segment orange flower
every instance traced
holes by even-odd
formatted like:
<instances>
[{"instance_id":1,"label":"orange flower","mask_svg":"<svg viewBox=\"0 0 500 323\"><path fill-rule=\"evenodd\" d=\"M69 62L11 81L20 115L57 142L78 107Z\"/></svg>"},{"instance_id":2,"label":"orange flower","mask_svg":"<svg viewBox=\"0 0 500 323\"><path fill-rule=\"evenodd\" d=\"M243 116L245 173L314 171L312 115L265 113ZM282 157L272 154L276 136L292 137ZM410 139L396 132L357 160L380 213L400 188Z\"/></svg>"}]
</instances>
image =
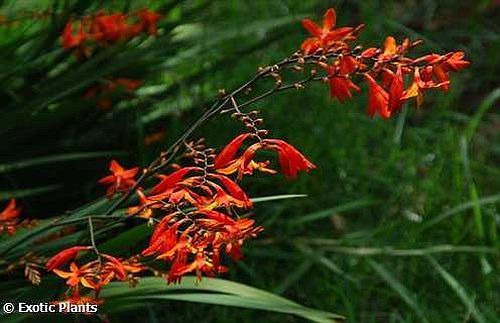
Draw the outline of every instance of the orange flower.
<instances>
[{"instance_id":1,"label":"orange flower","mask_svg":"<svg viewBox=\"0 0 500 323\"><path fill-rule=\"evenodd\" d=\"M195 271L196 275L198 281L201 281L203 274L212 277L217 273L224 272L228 270L224 267L216 268L212 259L208 258L203 252L198 252L195 256L194 260L190 263L185 262L185 258L180 258L174 262L176 266L172 265L172 266L168 276L168 281L170 282L179 281L182 276L188 273Z\"/></svg>"},{"instance_id":2,"label":"orange flower","mask_svg":"<svg viewBox=\"0 0 500 323\"><path fill-rule=\"evenodd\" d=\"M307 39L302 43L301 48L305 55L311 54L320 49L327 50L336 42L344 40L350 36L354 30L352 27L343 27L335 29L336 21L336 13L333 8L329 8L325 13L323 19L323 26L321 27L313 21L309 19L302 19L302 25L313 37Z\"/></svg>"},{"instance_id":3,"label":"orange flower","mask_svg":"<svg viewBox=\"0 0 500 323\"><path fill-rule=\"evenodd\" d=\"M390 117L391 115L388 104L389 104L389 96L385 89L376 82L370 74L365 74L365 78L368 84L369 90L368 114L372 117L377 113L383 118L386 119Z\"/></svg>"},{"instance_id":4,"label":"orange flower","mask_svg":"<svg viewBox=\"0 0 500 323\"><path fill-rule=\"evenodd\" d=\"M126 279L127 275L126 269L118 259L110 255L104 254L99 255L104 259L92 261L80 267L73 261L69 267L69 271L65 271L60 269L64 264L75 257L78 252L82 250L91 249L90 247L77 246L64 250L57 254L47 263L46 268L54 273L61 278L66 279L66 283L73 291L79 291L79 285L94 290L97 297L102 287L114 279L122 281Z\"/></svg>"},{"instance_id":5,"label":"orange flower","mask_svg":"<svg viewBox=\"0 0 500 323\"><path fill-rule=\"evenodd\" d=\"M416 99L417 107L420 107L423 102L423 96L425 91L429 89L436 88L441 88L445 91L449 85L449 80L442 82L436 82L433 78L434 67L428 66L421 71L418 67L415 68L414 73L414 78L412 83L408 89L404 91L403 95L401 99L403 100L407 100L415 97Z\"/></svg>"},{"instance_id":6,"label":"orange flower","mask_svg":"<svg viewBox=\"0 0 500 323\"><path fill-rule=\"evenodd\" d=\"M382 52L377 58L377 62L386 62L392 60L396 56L403 56L407 50L421 43L420 39L414 42L410 42L408 38L404 39L400 46L398 45L394 37L388 36L385 40L382 48ZM364 54L366 57L368 53L373 53L366 50L365 49ZM408 62L412 61L411 59L404 57Z\"/></svg>"},{"instance_id":7,"label":"orange flower","mask_svg":"<svg viewBox=\"0 0 500 323\"><path fill-rule=\"evenodd\" d=\"M122 265L125 271L128 275L131 275L136 274L145 270L149 268L147 266L142 264L137 258L138 258L138 256L134 256L121 262Z\"/></svg>"},{"instance_id":8,"label":"orange flower","mask_svg":"<svg viewBox=\"0 0 500 323\"><path fill-rule=\"evenodd\" d=\"M109 187L106 194L108 198L112 198L116 192L122 192L127 190L134 186L137 183L134 179L139 170L139 167L135 167L130 169L124 169L116 160L112 160L110 164L109 169L112 174L104 177L97 182L104 185L109 185Z\"/></svg>"},{"instance_id":9,"label":"orange flower","mask_svg":"<svg viewBox=\"0 0 500 323\"><path fill-rule=\"evenodd\" d=\"M11 199L7 205L1 213L0 211L0 234L5 230L10 235L14 234L16 230L16 226L19 221L19 217L21 212L21 208L17 207L15 199Z\"/></svg>"}]
</instances>

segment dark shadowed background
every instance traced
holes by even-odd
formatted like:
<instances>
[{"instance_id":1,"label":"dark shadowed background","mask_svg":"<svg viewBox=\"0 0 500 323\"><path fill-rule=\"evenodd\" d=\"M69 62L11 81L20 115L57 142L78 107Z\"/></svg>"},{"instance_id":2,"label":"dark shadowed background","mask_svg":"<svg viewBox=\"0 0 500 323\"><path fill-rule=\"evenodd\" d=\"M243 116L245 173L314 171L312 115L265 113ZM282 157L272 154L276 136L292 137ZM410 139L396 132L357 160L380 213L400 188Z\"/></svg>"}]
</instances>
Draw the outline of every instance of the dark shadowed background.
<instances>
[{"instance_id":1,"label":"dark shadowed background","mask_svg":"<svg viewBox=\"0 0 500 323\"><path fill-rule=\"evenodd\" d=\"M308 194L303 198L257 204L254 217L266 230L244 247L245 259L232 264L225 278L272 291L309 306L345 315L348 322L493 322L500 319L500 290L498 242L500 190L500 119L498 112L500 57L500 7L496 1L409 0L401 1L235 1L108 1L103 8L100 1L0 1L0 15L7 18L22 17L27 12L47 10L68 15L38 19L21 19L13 25L0 25L0 194L1 206L11 196L17 197L29 218L45 218L62 214L104 195L104 190L95 182L107 172L108 159L117 158L126 165L146 165L192 123L215 98L219 88L231 89L249 79L259 66L271 64L295 52L306 35L299 20L307 16L319 21L326 7L336 7L339 26L367 25L358 42L379 47L386 35L425 40L416 53L464 50L472 64L453 78L450 92L428 95L420 111L410 104L399 116L387 121L366 116L366 99L364 93L343 105L329 99L326 87L318 83L300 91L283 93L269 98L254 107L261 109L271 134L298 146L319 168L293 182L261 175L243 180L252 197L285 194ZM127 11L146 6L164 13L159 37L109 47L84 64L61 49L58 37L68 17L102 9ZM111 321L192 322L299 322L303 319L278 314L210 305L167 302L109 316ZM119 93L112 97L112 109L102 110L94 99L81 99L87 86L108 76L137 78L145 82L133 99ZM242 130L239 124L223 116L206 124L196 135L218 148ZM160 140L147 146L144 138L160 133ZM136 246L120 246L123 252Z\"/></svg>"}]
</instances>

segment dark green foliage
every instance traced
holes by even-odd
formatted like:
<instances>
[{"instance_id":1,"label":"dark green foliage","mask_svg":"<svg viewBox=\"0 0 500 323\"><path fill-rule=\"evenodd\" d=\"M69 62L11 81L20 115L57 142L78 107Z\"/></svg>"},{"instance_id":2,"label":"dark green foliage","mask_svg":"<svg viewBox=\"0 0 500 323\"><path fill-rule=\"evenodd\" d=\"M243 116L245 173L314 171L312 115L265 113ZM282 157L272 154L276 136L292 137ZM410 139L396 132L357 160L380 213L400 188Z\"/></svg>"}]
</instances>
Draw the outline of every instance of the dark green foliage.
<instances>
[{"instance_id":1,"label":"dark green foliage","mask_svg":"<svg viewBox=\"0 0 500 323\"><path fill-rule=\"evenodd\" d=\"M298 92L287 92L273 96L254 107L261 108L271 134L295 145L317 164L318 169L294 182L259 175L243 180L252 197L286 194L308 194L304 197L256 204L255 219L267 228L259 238L246 244L244 261L230 264L230 272L225 278L279 294L309 307L344 315L348 322L498 322L500 310L499 252L500 154L498 103L499 39L500 6L491 1L298 1L142 1L110 1L108 10L126 10L146 6L166 13L157 38L144 37L95 52L93 58L83 63L61 49L58 37L68 17L97 11L102 1L2 1L1 16L20 17L25 10L49 10L60 14L37 20L23 19L14 27L0 26L0 139L0 201L17 196L27 216L42 219L62 214L103 196L103 190L96 185L111 158L118 158L126 165L147 165L164 147L172 143L215 98L219 88L231 89L249 79L259 66L276 62L296 50L305 36L299 20L306 15L317 20L328 6L336 6L339 25L368 24L359 41L365 45L379 45L386 35L424 39L423 51L465 50L472 65L453 79L450 93L428 96L421 111L409 105L404 113L389 121L366 117L364 94L343 105L329 100L326 87L318 83ZM304 318L252 310L169 301L156 302L146 298L148 306L110 314L111 320L187 322L301 322ZM118 94L111 109L104 111L96 107L96 101L81 99L88 86L111 76L140 78L146 82L131 101ZM107 232L97 232L98 243L107 251L125 255L143 245L149 231L138 223L121 223ZM210 122L195 134L218 148L238 133L240 125L225 116ZM12 261L24 255L31 232L21 232L12 237L1 235L0 260ZM29 299L41 288L31 288L20 273L10 273L0 285L0 296L21 287ZM33 250L48 255L66 245L87 240L84 222L81 230L55 243L36 246ZM109 205L102 199L87 207L68 213L66 221L104 212ZM144 137L158 131L167 133L164 140L151 146L144 145ZM46 275L44 284L55 284ZM61 284L51 293L63 291ZM43 221L37 230L45 230Z\"/></svg>"}]
</instances>

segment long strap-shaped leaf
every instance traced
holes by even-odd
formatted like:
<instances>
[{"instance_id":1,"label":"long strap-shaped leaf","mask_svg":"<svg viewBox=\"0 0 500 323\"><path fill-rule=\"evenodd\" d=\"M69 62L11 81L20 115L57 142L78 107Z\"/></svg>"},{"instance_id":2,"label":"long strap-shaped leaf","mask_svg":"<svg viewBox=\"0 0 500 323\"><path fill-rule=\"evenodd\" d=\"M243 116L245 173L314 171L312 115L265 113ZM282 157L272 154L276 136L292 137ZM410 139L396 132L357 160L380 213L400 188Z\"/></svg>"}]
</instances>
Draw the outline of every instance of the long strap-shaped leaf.
<instances>
[{"instance_id":1,"label":"long strap-shaped leaf","mask_svg":"<svg viewBox=\"0 0 500 323\"><path fill-rule=\"evenodd\" d=\"M103 306L103 311L112 312L124 309L123 306L131 307L144 306L148 304L145 300L157 301L166 300L176 300L192 302L214 304L263 310L296 315L314 322L333 322L344 319L342 316L309 308L277 295L239 283L217 278L204 278L199 284L194 277L185 277L180 284L167 285L163 278L155 277L141 278L139 285L134 288L130 288L127 283L112 283L103 290L102 297L107 300Z\"/></svg>"}]
</instances>

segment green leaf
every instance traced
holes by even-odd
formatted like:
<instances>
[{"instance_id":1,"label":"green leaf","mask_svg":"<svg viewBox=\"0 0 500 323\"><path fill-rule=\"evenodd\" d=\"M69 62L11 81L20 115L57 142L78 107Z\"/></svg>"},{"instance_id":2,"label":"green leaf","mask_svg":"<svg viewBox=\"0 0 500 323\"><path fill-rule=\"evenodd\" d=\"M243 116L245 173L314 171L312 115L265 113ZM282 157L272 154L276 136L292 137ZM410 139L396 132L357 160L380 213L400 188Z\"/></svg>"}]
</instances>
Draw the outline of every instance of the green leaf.
<instances>
[{"instance_id":1,"label":"green leaf","mask_svg":"<svg viewBox=\"0 0 500 323\"><path fill-rule=\"evenodd\" d=\"M251 201L254 203L258 203L272 201L278 200L289 199L300 198L307 197L307 195L303 194L290 194L288 195L278 195L261 197L257 197L251 198Z\"/></svg>"},{"instance_id":2,"label":"green leaf","mask_svg":"<svg viewBox=\"0 0 500 323\"><path fill-rule=\"evenodd\" d=\"M101 152L84 152L63 154L51 155L40 157L30 159L6 164L0 164L0 173L9 172L15 170L47 164L62 162L74 161L81 160L114 156L121 155L123 154L123 152L113 151L105 151Z\"/></svg>"},{"instance_id":3,"label":"green leaf","mask_svg":"<svg viewBox=\"0 0 500 323\"><path fill-rule=\"evenodd\" d=\"M500 194L497 195L493 195L482 198L475 201L466 202L459 205L435 217L431 220L427 222L423 225L421 229L422 231L428 229L433 226L445 220L454 215L475 207L490 204L500 203Z\"/></svg>"},{"instance_id":4,"label":"green leaf","mask_svg":"<svg viewBox=\"0 0 500 323\"><path fill-rule=\"evenodd\" d=\"M467 293L464 287L447 271L431 256L427 256L427 258L430 263L439 274L441 277L455 293L460 299L475 320L479 323L485 323L487 322L480 311L476 306L474 301Z\"/></svg>"},{"instance_id":5,"label":"green leaf","mask_svg":"<svg viewBox=\"0 0 500 323\"><path fill-rule=\"evenodd\" d=\"M331 215L336 213L341 212L349 211L357 209L362 208L376 204L377 202L371 199L361 199L347 203L331 208L313 213L295 218L290 220L289 223L294 224L301 224L315 221L330 217Z\"/></svg>"},{"instance_id":6,"label":"green leaf","mask_svg":"<svg viewBox=\"0 0 500 323\"><path fill-rule=\"evenodd\" d=\"M386 268L381 264L371 259L368 259L368 263L383 280L404 300L409 307L415 311L415 312L423 322L428 322L428 320L425 316L424 311L420 307L416 299L406 287Z\"/></svg>"},{"instance_id":7,"label":"green leaf","mask_svg":"<svg viewBox=\"0 0 500 323\"><path fill-rule=\"evenodd\" d=\"M104 311L114 312L123 310L123 306L147 306L146 300L176 300L256 309L296 315L314 322L330 322L343 318L338 315L309 308L282 297L247 285L216 278L204 278L199 284L193 276L183 278L181 284L167 285L164 279L157 277L149 277L141 279L139 285L134 288L130 288L127 283L112 283L102 290L102 297L107 300L103 307ZM181 291L184 293L171 293Z\"/></svg>"},{"instance_id":8,"label":"green leaf","mask_svg":"<svg viewBox=\"0 0 500 323\"><path fill-rule=\"evenodd\" d=\"M28 189L13 190L7 191L0 191L0 201L7 200L13 198L19 198L31 196L53 191L56 190L62 186L60 185L56 184L54 185L50 185L39 187Z\"/></svg>"}]
</instances>

